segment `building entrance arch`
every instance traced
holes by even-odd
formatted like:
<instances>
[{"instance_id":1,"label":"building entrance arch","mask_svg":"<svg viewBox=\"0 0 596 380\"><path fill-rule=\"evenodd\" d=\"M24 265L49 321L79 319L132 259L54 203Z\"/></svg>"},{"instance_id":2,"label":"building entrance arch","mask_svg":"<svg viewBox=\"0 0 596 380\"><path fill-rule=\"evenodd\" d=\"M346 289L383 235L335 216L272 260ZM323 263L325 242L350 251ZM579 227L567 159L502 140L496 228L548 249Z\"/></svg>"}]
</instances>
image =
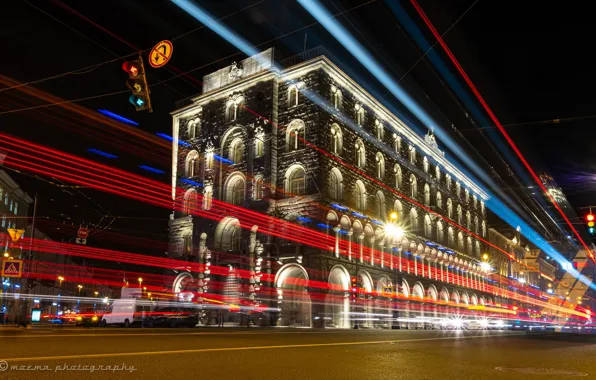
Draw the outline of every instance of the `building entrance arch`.
<instances>
[{"instance_id":1,"label":"building entrance arch","mask_svg":"<svg viewBox=\"0 0 596 380\"><path fill-rule=\"evenodd\" d=\"M284 326L299 327L311 327L312 314L311 305L311 300L307 288L309 280L308 274L304 268L300 265L291 263L282 266L275 277L275 284L278 296L278 305L280 309L280 325Z\"/></svg>"},{"instance_id":2,"label":"building entrance arch","mask_svg":"<svg viewBox=\"0 0 596 380\"><path fill-rule=\"evenodd\" d=\"M349 328L350 302L349 296L350 278L348 271L341 265L336 265L331 270L328 278L329 292L326 297L325 309L326 325L330 327L345 328Z\"/></svg>"}]
</instances>

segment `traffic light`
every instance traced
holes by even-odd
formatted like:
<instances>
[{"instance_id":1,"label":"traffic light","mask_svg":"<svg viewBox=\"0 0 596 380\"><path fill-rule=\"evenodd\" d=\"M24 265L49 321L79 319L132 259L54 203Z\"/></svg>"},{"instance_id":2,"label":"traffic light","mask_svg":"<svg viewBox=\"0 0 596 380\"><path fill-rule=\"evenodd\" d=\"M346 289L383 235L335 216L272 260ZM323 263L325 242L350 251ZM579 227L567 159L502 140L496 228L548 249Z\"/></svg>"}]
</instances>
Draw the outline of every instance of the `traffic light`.
<instances>
[{"instance_id":1,"label":"traffic light","mask_svg":"<svg viewBox=\"0 0 596 380\"><path fill-rule=\"evenodd\" d=\"M593 215L591 211L586 215L586 219L588 227L588 232L592 235L596 234L595 233L595 218L594 213Z\"/></svg>"},{"instance_id":2,"label":"traffic light","mask_svg":"<svg viewBox=\"0 0 596 380\"><path fill-rule=\"evenodd\" d=\"M142 58L140 55L138 60L130 61L123 62L122 69L129 75L129 79L126 82L126 86L133 92L129 97L129 102L134 105L137 111L147 110L152 113L149 87L147 82Z\"/></svg>"},{"instance_id":3,"label":"traffic light","mask_svg":"<svg viewBox=\"0 0 596 380\"><path fill-rule=\"evenodd\" d=\"M356 277L352 277L351 280L351 289L352 299L355 300L357 296L358 288L357 278Z\"/></svg>"}]
</instances>

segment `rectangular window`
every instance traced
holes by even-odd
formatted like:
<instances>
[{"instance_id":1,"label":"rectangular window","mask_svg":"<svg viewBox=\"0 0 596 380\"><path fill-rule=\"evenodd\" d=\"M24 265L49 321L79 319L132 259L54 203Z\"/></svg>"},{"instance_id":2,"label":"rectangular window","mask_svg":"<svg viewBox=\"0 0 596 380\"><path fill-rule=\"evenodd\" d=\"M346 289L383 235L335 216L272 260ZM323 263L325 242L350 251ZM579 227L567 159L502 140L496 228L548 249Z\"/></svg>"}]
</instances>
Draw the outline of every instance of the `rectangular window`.
<instances>
[{"instance_id":1,"label":"rectangular window","mask_svg":"<svg viewBox=\"0 0 596 380\"><path fill-rule=\"evenodd\" d=\"M6 217L4 214L2 217L2 227L6 227Z\"/></svg>"},{"instance_id":2,"label":"rectangular window","mask_svg":"<svg viewBox=\"0 0 596 380\"><path fill-rule=\"evenodd\" d=\"M15 215L18 215L18 202L15 202L14 208L13 210Z\"/></svg>"}]
</instances>

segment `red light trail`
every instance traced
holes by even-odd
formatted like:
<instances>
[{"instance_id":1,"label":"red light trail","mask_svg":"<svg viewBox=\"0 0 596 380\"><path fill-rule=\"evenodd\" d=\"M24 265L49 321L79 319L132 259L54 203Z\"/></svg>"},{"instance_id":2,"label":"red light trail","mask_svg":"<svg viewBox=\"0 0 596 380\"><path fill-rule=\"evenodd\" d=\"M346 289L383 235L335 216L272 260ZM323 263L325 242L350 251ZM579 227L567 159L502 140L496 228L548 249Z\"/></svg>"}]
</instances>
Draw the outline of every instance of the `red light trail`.
<instances>
[{"instance_id":1,"label":"red light trail","mask_svg":"<svg viewBox=\"0 0 596 380\"><path fill-rule=\"evenodd\" d=\"M584 247L592 261L596 264L596 258L591 250L584 241L578 232L558 204L555 199L550 193L529 164L505 129L484 99L458 61L434 26L421 8L416 0L410 0L418 13L428 27L468 85L499 130L503 135L511 147L527 169L535 181L552 203Z\"/></svg>"}]
</instances>

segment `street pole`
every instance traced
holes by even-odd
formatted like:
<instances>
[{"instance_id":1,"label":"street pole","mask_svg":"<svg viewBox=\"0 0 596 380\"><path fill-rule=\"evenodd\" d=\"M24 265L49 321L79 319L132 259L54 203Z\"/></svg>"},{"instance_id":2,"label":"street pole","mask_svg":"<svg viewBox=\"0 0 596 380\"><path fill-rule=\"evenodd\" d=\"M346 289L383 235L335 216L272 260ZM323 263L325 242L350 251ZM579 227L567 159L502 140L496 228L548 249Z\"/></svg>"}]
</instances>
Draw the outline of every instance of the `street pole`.
<instances>
[{"instance_id":1,"label":"street pole","mask_svg":"<svg viewBox=\"0 0 596 380\"><path fill-rule=\"evenodd\" d=\"M29 274L32 273L32 269L31 260L32 256L33 242L35 231L35 224L37 209L38 194L36 193L34 200L34 204L32 224L29 251L27 255L27 270L22 272L27 274L21 278L21 291L25 290L24 294L30 295L31 293L29 286ZM27 318L29 311L30 297L28 297L24 300L19 300L23 302L23 306L18 306L19 308L17 312L17 324L20 319L25 327L27 324Z\"/></svg>"}]
</instances>

